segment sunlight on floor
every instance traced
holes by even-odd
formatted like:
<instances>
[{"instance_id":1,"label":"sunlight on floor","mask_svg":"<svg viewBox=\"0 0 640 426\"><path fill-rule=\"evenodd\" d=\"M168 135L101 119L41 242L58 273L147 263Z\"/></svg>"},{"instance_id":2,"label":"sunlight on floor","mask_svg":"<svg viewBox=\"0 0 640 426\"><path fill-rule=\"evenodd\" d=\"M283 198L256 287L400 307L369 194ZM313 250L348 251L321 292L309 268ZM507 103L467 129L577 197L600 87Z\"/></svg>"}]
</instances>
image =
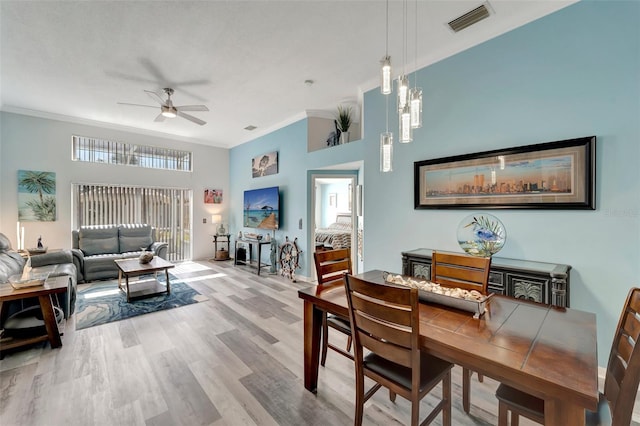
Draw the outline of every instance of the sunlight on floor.
<instances>
[{"instance_id":1,"label":"sunlight on floor","mask_svg":"<svg viewBox=\"0 0 640 426\"><path fill-rule=\"evenodd\" d=\"M216 278L226 277L228 275L221 273L217 273L213 274L207 275L202 276L186 278L182 278L178 280L185 283L200 281L207 279Z\"/></svg>"}]
</instances>

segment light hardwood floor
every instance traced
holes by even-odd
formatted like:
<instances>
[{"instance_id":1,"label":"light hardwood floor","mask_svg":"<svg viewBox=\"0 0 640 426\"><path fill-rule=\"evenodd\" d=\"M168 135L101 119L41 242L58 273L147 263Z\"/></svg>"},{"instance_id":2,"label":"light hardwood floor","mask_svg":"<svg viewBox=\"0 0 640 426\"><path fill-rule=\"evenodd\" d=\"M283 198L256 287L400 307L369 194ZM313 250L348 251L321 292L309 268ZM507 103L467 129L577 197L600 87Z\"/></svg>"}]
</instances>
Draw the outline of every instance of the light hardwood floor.
<instances>
[{"instance_id":1,"label":"light hardwood floor","mask_svg":"<svg viewBox=\"0 0 640 426\"><path fill-rule=\"evenodd\" d=\"M77 331L72 318L66 325L62 348L51 350L48 345L9 354L0 363L0 426L41 425L45 426L108 425L347 425L353 424L353 362L330 350L325 368L320 368L318 392L315 396L303 388L302 302L297 295L297 290L312 284L291 281L278 275L258 276L229 262L203 262L181 263L171 272L208 297L208 301ZM455 367L453 379L453 425L495 425L497 421L496 382L487 377L482 384L472 379L472 406L470 415L463 413L461 399L461 368ZM391 404L386 391L381 390L366 404L364 424L373 425L409 424L410 404L401 398ZM429 395L422 402L422 414L435 402ZM339 341L340 334L332 334L332 341ZM521 425L533 424L522 418Z\"/></svg>"}]
</instances>

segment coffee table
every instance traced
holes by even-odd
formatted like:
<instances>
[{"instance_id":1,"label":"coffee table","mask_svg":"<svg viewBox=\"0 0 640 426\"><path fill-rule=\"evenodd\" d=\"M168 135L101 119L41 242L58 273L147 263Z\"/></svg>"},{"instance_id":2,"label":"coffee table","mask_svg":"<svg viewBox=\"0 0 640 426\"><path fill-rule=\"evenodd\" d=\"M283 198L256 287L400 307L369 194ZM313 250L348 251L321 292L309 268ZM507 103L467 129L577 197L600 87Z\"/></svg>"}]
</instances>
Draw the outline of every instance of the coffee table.
<instances>
[{"instance_id":1,"label":"coffee table","mask_svg":"<svg viewBox=\"0 0 640 426\"><path fill-rule=\"evenodd\" d=\"M119 270L118 283L118 288L127 294L127 303L135 299L144 298L163 293L170 294L170 283L168 269L175 267L175 265L157 256L150 262L145 264L139 262L139 258L114 260ZM130 283L129 278L153 273L154 277L147 279L138 281L134 283ZM157 272L165 271L166 285L159 282L156 280ZM125 279L124 287L122 281L123 275Z\"/></svg>"}]
</instances>

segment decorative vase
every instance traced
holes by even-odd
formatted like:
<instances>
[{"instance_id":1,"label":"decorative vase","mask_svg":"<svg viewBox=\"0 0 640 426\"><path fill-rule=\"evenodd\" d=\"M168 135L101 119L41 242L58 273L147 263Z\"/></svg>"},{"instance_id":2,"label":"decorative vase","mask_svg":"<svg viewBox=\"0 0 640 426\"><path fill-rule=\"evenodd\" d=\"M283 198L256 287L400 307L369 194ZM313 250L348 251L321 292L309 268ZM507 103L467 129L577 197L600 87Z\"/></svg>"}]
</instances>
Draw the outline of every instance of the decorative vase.
<instances>
[{"instance_id":1,"label":"decorative vase","mask_svg":"<svg viewBox=\"0 0 640 426\"><path fill-rule=\"evenodd\" d=\"M139 257L139 262L142 264L146 264L152 261L155 255L151 252L146 250L146 248L143 248L141 253Z\"/></svg>"},{"instance_id":2,"label":"decorative vase","mask_svg":"<svg viewBox=\"0 0 640 426\"><path fill-rule=\"evenodd\" d=\"M349 142L350 141L349 138L350 134L347 130L347 132L342 132L340 138L340 142L341 144L345 144Z\"/></svg>"},{"instance_id":3,"label":"decorative vase","mask_svg":"<svg viewBox=\"0 0 640 426\"><path fill-rule=\"evenodd\" d=\"M506 241L506 231L504 226L498 218L489 214L473 214L464 218L458 226L457 235L458 242L461 248L467 253L474 256L489 257L501 250Z\"/></svg>"}]
</instances>

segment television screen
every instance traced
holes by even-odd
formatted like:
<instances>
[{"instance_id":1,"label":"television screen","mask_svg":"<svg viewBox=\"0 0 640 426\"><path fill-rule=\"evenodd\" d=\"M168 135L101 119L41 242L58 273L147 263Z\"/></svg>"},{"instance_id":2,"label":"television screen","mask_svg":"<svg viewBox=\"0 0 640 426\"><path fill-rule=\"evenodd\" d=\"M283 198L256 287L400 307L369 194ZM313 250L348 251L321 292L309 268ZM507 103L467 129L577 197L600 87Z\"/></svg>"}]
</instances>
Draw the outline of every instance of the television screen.
<instances>
[{"instance_id":1,"label":"television screen","mask_svg":"<svg viewBox=\"0 0 640 426\"><path fill-rule=\"evenodd\" d=\"M259 189L244 191L244 206L243 223L244 227L264 229L279 229L279 186Z\"/></svg>"}]
</instances>

